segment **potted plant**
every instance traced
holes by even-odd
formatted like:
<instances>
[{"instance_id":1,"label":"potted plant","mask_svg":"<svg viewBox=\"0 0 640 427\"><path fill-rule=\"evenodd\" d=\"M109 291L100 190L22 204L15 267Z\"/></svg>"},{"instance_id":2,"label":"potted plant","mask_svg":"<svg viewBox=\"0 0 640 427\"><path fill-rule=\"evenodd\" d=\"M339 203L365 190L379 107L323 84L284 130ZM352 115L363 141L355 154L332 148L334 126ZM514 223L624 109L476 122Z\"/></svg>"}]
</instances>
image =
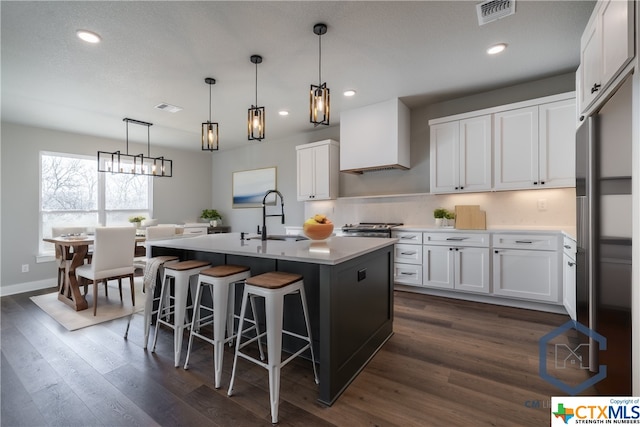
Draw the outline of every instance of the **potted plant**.
<instances>
[{"instance_id":1,"label":"potted plant","mask_svg":"<svg viewBox=\"0 0 640 427\"><path fill-rule=\"evenodd\" d=\"M129 217L128 221L133 224L136 228L139 228L141 226L141 222L146 219L144 216L131 216L133 217Z\"/></svg>"},{"instance_id":2,"label":"potted plant","mask_svg":"<svg viewBox=\"0 0 640 427\"><path fill-rule=\"evenodd\" d=\"M435 223L436 227L442 227L443 223L446 218L448 212L446 209L442 208L438 208L434 210L433 215L435 219Z\"/></svg>"},{"instance_id":3,"label":"potted plant","mask_svg":"<svg viewBox=\"0 0 640 427\"><path fill-rule=\"evenodd\" d=\"M447 211L445 215L446 223L444 225L453 227L455 223L455 213L450 211Z\"/></svg>"},{"instance_id":4,"label":"potted plant","mask_svg":"<svg viewBox=\"0 0 640 427\"><path fill-rule=\"evenodd\" d=\"M201 218L209 222L211 226L218 226L219 222L221 221L222 217L217 210L213 209L204 209L201 214Z\"/></svg>"}]
</instances>

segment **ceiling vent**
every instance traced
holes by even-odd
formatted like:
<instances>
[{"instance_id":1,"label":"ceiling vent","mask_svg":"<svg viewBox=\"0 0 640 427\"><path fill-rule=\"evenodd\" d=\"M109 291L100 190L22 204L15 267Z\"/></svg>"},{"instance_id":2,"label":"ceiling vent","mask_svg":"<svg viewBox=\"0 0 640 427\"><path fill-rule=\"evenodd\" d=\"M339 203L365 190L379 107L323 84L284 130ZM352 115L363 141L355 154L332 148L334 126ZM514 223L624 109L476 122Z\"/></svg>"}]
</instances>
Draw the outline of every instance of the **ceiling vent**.
<instances>
[{"instance_id":1,"label":"ceiling vent","mask_svg":"<svg viewBox=\"0 0 640 427\"><path fill-rule=\"evenodd\" d=\"M493 21L515 14L515 0L489 0L476 5L479 25L481 26Z\"/></svg>"},{"instance_id":2,"label":"ceiling vent","mask_svg":"<svg viewBox=\"0 0 640 427\"><path fill-rule=\"evenodd\" d=\"M180 107L176 106L166 103L161 103L157 105L156 104L155 108L161 110L169 112L174 113L181 111L183 109Z\"/></svg>"}]
</instances>

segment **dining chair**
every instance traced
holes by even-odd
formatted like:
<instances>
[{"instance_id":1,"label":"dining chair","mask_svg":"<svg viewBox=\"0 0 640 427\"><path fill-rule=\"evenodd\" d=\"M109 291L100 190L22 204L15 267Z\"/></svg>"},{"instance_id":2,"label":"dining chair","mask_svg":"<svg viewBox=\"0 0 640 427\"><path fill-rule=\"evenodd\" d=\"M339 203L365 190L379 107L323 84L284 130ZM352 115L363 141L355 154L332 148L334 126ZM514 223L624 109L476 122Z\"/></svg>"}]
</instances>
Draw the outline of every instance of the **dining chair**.
<instances>
[{"instance_id":1,"label":"dining chair","mask_svg":"<svg viewBox=\"0 0 640 427\"><path fill-rule=\"evenodd\" d=\"M66 268L66 263L70 263L73 256L72 247L63 259L64 254L61 251L59 246L55 245L55 258L59 261L57 281L57 285L59 289L64 279ZM85 233L87 232L87 227L52 227L52 237L59 237L65 235ZM92 251L87 253L86 259L91 263ZM86 287L85 289L85 295L86 293Z\"/></svg>"},{"instance_id":2,"label":"dining chair","mask_svg":"<svg viewBox=\"0 0 640 427\"><path fill-rule=\"evenodd\" d=\"M122 302L122 278L129 278L130 282L132 305L135 306L134 271L133 261L134 257L135 233L135 227L99 227L95 229L93 258L91 264L86 264L76 268L76 275L85 278L93 283L94 317L97 311L97 286L99 282L104 282L108 287L108 281L118 279L120 298Z\"/></svg>"}]
</instances>

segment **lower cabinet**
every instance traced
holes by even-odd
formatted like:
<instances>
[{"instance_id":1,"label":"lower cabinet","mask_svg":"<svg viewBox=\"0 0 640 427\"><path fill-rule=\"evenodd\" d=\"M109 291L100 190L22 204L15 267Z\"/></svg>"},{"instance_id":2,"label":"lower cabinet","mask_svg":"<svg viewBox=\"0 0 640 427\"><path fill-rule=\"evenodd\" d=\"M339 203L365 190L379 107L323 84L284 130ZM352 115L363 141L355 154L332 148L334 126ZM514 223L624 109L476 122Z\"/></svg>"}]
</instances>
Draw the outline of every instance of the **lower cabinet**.
<instances>
[{"instance_id":1,"label":"lower cabinet","mask_svg":"<svg viewBox=\"0 0 640 427\"><path fill-rule=\"evenodd\" d=\"M489 293L490 289L489 260L489 248L433 246L423 246L423 282L424 286L484 293Z\"/></svg>"},{"instance_id":2,"label":"lower cabinet","mask_svg":"<svg viewBox=\"0 0 640 427\"><path fill-rule=\"evenodd\" d=\"M554 303L558 303L558 255L556 251L544 251L513 249L494 249L493 260L493 293L497 295Z\"/></svg>"}]
</instances>

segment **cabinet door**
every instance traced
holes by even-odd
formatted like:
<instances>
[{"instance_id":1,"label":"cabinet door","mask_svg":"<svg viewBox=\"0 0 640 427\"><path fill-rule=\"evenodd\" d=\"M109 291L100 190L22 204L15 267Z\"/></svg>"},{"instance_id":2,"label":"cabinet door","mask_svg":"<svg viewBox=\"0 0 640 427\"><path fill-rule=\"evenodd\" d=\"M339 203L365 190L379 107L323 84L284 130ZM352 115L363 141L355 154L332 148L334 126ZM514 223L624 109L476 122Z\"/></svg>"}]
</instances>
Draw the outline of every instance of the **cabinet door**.
<instances>
[{"instance_id":1,"label":"cabinet door","mask_svg":"<svg viewBox=\"0 0 640 427\"><path fill-rule=\"evenodd\" d=\"M459 189L463 191L481 191L490 190L492 186L492 120L490 115L486 115L463 120L459 122L460 133L459 152Z\"/></svg>"},{"instance_id":2,"label":"cabinet door","mask_svg":"<svg viewBox=\"0 0 640 427\"><path fill-rule=\"evenodd\" d=\"M313 175L312 179L314 188L313 197L314 200L325 199L331 199L330 190L330 145L326 145L313 148Z\"/></svg>"},{"instance_id":3,"label":"cabinet door","mask_svg":"<svg viewBox=\"0 0 640 427\"><path fill-rule=\"evenodd\" d=\"M460 290L484 293L490 293L489 254L490 252L488 248L459 247L454 249L454 267L455 288Z\"/></svg>"},{"instance_id":4,"label":"cabinet door","mask_svg":"<svg viewBox=\"0 0 640 427\"><path fill-rule=\"evenodd\" d=\"M612 80L633 57L634 47L633 32L634 24L634 2L615 0L608 0L602 5L600 21L602 43L601 60L602 84L605 85Z\"/></svg>"},{"instance_id":5,"label":"cabinet door","mask_svg":"<svg viewBox=\"0 0 640 427\"><path fill-rule=\"evenodd\" d=\"M422 265L397 263L394 263L394 282L399 284L412 285L417 286L422 285Z\"/></svg>"},{"instance_id":6,"label":"cabinet door","mask_svg":"<svg viewBox=\"0 0 640 427\"><path fill-rule=\"evenodd\" d=\"M457 191L459 186L459 121L444 123L431 126L430 131L430 187L432 193L448 193Z\"/></svg>"},{"instance_id":7,"label":"cabinet door","mask_svg":"<svg viewBox=\"0 0 640 427\"><path fill-rule=\"evenodd\" d=\"M412 264L422 264L422 245L406 244L396 244L394 247L394 261L399 263Z\"/></svg>"},{"instance_id":8,"label":"cabinet door","mask_svg":"<svg viewBox=\"0 0 640 427\"><path fill-rule=\"evenodd\" d=\"M454 270L453 266L454 258L452 249L444 246L423 246L423 286L452 289L454 288Z\"/></svg>"},{"instance_id":9,"label":"cabinet door","mask_svg":"<svg viewBox=\"0 0 640 427\"><path fill-rule=\"evenodd\" d=\"M297 149L297 201L309 200L314 195L314 170L315 166L314 157L314 148Z\"/></svg>"},{"instance_id":10,"label":"cabinet door","mask_svg":"<svg viewBox=\"0 0 640 427\"><path fill-rule=\"evenodd\" d=\"M573 320L577 320L576 313L576 265L575 260L565 253L563 256L563 304L568 313Z\"/></svg>"},{"instance_id":11,"label":"cabinet door","mask_svg":"<svg viewBox=\"0 0 640 427\"><path fill-rule=\"evenodd\" d=\"M590 104L594 101L598 94L599 88L602 84L601 77L601 49L602 43L600 33L600 19L590 20L590 22L581 38L580 68L581 74L579 91L580 107L581 112L585 111Z\"/></svg>"},{"instance_id":12,"label":"cabinet door","mask_svg":"<svg viewBox=\"0 0 640 427\"><path fill-rule=\"evenodd\" d=\"M558 256L556 251L535 251L504 249L494 250L493 259L493 291L496 295L555 303L559 303L558 294Z\"/></svg>"},{"instance_id":13,"label":"cabinet door","mask_svg":"<svg viewBox=\"0 0 640 427\"><path fill-rule=\"evenodd\" d=\"M539 186L546 187L575 187L575 100L571 99L539 105Z\"/></svg>"},{"instance_id":14,"label":"cabinet door","mask_svg":"<svg viewBox=\"0 0 640 427\"><path fill-rule=\"evenodd\" d=\"M538 106L518 109L497 113L494 117L495 142L494 181L497 190L532 188L538 188Z\"/></svg>"}]
</instances>

